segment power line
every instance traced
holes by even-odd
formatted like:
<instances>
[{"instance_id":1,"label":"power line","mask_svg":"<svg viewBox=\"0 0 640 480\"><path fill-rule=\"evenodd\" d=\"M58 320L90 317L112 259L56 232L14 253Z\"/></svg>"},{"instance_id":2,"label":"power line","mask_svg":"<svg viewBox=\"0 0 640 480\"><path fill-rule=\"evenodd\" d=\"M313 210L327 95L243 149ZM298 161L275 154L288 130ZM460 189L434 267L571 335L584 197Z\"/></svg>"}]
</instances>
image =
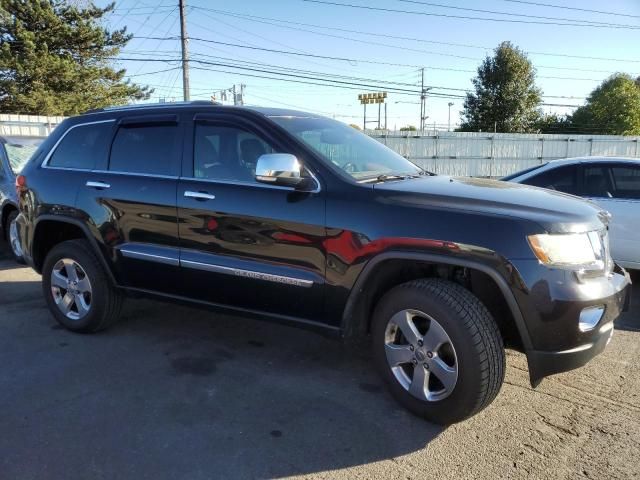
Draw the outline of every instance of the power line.
<instances>
[{"instance_id":1,"label":"power line","mask_svg":"<svg viewBox=\"0 0 640 480\"><path fill-rule=\"evenodd\" d=\"M540 19L544 20L561 21L590 24L604 26L612 26L617 27L622 25L619 24L614 24L603 22L571 18L555 17L525 14L521 14L510 12L490 10L453 6L434 3L418 0L396 0L405 3L420 5L464 11L479 13L485 13L526 18Z\"/></svg>"},{"instance_id":2,"label":"power line","mask_svg":"<svg viewBox=\"0 0 640 480\"><path fill-rule=\"evenodd\" d=\"M250 21L313 34L335 38L344 39L357 42L407 50L407 48L395 45L391 45L379 42L373 42L337 35L333 35L301 28L290 27L290 25L330 30L368 36L433 44L478 49L488 51L495 47L423 39L419 38L386 34L377 32L370 32L322 25L291 21L268 17L264 17L202 7L192 7L196 9L210 12ZM534 55L592 60L640 63L640 60L567 54L549 52L527 51L527 53ZM538 68L544 68L581 71L600 73L615 73L610 71L585 69L539 65ZM454 56L446 53L409 49L417 52L445 56ZM475 57L465 57L455 56L457 58L477 60Z\"/></svg>"},{"instance_id":3,"label":"power line","mask_svg":"<svg viewBox=\"0 0 640 480\"><path fill-rule=\"evenodd\" d=\"M243 73L245 76L283 81L291 81L294 83L305 83L315 85L354 89L368 88L381 91L385 90L393 93L409 95L418 95L420 91L386 85L378 83L374 84L359 82L354 82L329 78L316 77L309 75L304 75L236 65L193 59L191 62L209 66L228 68L245 71L244 70L257 73ZM114 60L150 62L178 62L181 60L176 58L164 59L143 57L145 58L121 58L113 57ZM437 98L446 98L465 99L466 95L448 94L437 92L430 92L428 97ZM192 67L199 69L233 74L238 72L202 67ZM579 106L574 104L554 104L542 103L541 106L548 106L569 107L574 108ZM264 74L277 76L265 76Z\"/></svg>"},{"instance_id":4,"label":"power line","mask_svg":"<svg viewBox=\"0 0 640 480\"><path fill-rule=\"evenodd\" d=\"M210 55L195 52L195 56L207 57L228 62L234 62L235 66L239 67L243 67L248 65L254 67L256 66L282 70L286 72L294 72L309 75L313 75L340 79L343 80L373 82L380 82L380 80L360 77L306 70L264 63L251 61L247 62L237 60L233 58ZM434 89L467 92L471 90L467 88L446 87L434 85L424 85L425 88L430 88ZM388 80L383 82L388 85L412 87L417 86L417 82L411 83ZM543 98L569 99L578 100L584 100L585 97L550 95L542 95Z\"/></svg>"},{"instance_id":5,"label":"power line","mask_svg":"<svg viewBox=\"0 0 640 480\"><path fill-rule=\"evenodd\" d=\"M190 37L191 41L210 43L231 47L270 52L295 56L301 56L357 63L361 60L345 57L329 56L325 55L306 53L302 53L276 49L238 44L234 43L224 42L196 37ZM364 61L369 63L393 66L400 66L416 68L423 68L417 65L392 63L388 62L368 61ZM423 67L427 69L454 71L458 71L468 73L476 73L476 70L467 70L439 67ZM570 77L550 77L540 76L540 78L547 78L569 80L601 81L597 79L590 79ZM147 38L159 40L176 40L178 37L135 37L138 38Z\"/></svg>"},{"instance_id":6,"label":"power line","mask_svg":"<svg viewBox=\"0 0 640 480\"><path fill-rule=\"evenodd\" d=\"M602 24L580 23L554 22L547 22L531 20L522 20L487 17L475 17L435 13L410 10L393 9L389 8L368 6L334 2L323 0L301 0L305 2L344 7L391 13L398 13L418 15L440 17L456 19L483 21L506 23L533 24L542 25L567 26L576 27L605 28L639 30L640 26L629 25L625 24Z\"/></svg>"},{"instance_id":7,"label":"power line","mask_svg":"<svg viewBox=\"0 0 640 480\"><path fill-rule=\"evenodd\" d=\"M505 2L522 4L545 7L569 10L608 15L625 17L634 18L640 18L640 15L634 15L616 12L605 11L589 9L559 5L543 3L529 1L519 0L501 0Z\"/></svg>"},{"instance_id":8,"label":"power line","mask_svg":"<svg viewBox=\"0 0 640 480\"><path fill-rule=\"evenodd\" d=\"M129 78L142 76L155 74L168 72L180 69L180 67L172 67L170 68L156 71L141 73L129 75L125 75Z\"/></svg>"}]
</instances>

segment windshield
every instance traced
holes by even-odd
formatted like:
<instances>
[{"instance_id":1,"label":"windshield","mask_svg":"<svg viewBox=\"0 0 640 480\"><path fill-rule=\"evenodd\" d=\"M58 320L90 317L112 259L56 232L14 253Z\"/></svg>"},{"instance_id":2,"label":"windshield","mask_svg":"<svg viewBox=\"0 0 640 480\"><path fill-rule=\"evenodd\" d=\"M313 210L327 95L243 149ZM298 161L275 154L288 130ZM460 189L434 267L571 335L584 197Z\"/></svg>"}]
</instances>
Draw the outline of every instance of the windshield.
<instances>
[{"instance_id":1,"label":"windshield","mask_svg":"<svg viewBox=\"0 0 640 480\"><path fill-rule=\"evenodd\" d=\"M4 145L8 156L10 166L15 175L19 174L31 156L36 151L41 140L36 141L22 142L19 140L12 140L7 141Z\"/></svg>"},{"instance_id":2,"label":"windshield","mask_svg":"<svg viewBox=\"0 0 640 480\"><path fill-rule=\"evenodd\" d=\"M314 150L330 164L341 169L359 181L373 179L383 176L399 176L416 175L422 172L420 168L377 141L350 126L337 121L321 117L272 116L272 120L297 137Z\"/></svg>"}]
</instances>

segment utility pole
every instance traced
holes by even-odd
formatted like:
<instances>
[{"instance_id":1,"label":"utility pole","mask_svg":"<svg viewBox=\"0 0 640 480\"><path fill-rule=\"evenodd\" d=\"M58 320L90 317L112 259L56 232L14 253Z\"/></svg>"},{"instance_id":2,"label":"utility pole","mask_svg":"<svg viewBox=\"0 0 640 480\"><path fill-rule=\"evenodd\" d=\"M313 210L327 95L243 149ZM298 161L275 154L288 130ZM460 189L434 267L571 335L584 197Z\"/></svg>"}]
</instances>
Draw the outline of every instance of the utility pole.
<instances>
[{"instance_id":1,"label":"utility pole","mask_svg":"<svg viewBox=\"0 0 640 480\"><path fill-rule=\"evenodd\" d=\"M421 70L421 87L420 110L420 134L422 135L424 131L424 101L425 97L424 84L424 66Z\"/></svg>"},{"instance_id":2,"label":"utility pole","mask_svg":"<svg viewBox=\"0 0 640 480\"><path fill-rule=\"evenodd\" d=\"M190 101L189 71L189 60L188 41L186 25L185 4L185 0L179 0L179 6L181 30L181 44L182 56L183 90L184 101Z\"/></svg>"},{"instance_id":3,"label":"utility pole","mask_svg":"<svg viewBox=\"0 0 640 480\"><path fill-rule=\"evenodd\" d=\"M426 104L427 92L431 90L434 87L425 88L424 83L424 66L421 70L421 84L420 107L420 134L423 136L427 118L426 114Z\"/></svg>"}]
</instances>

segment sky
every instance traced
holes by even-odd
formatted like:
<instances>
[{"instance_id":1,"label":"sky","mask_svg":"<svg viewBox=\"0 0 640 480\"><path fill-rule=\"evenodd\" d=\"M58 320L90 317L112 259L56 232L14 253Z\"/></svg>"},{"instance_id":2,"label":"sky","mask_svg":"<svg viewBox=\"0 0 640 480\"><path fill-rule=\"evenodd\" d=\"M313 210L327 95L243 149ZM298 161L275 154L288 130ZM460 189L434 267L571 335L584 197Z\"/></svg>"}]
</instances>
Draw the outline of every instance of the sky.
<instances>
[{"instance_id":1,"label":"sky","mask_svg":"<svg viewBox=\"0 0 640 480\"><path fill-rule=\"evenodd\" d=\"M451 111L451 129L460 122L464 91L472 88L471 81L479 64L501 41L509 41L525 51L537 70L537 84L543 92L544 111L565 114L582 104L590 92L614 71L640 76L640 0L542 0L535 2L512 0L433 0L247 0L234 2L215 0L185 0L190 55L191 99L208 99L235 85L245 84L245 104L293 108L333 117L340 121L363 125L363 108L357 94L387 90L387 127L394 130L407 125L419 125L421 72L424 67L424 87L431 87L426 103L426 127L447 130ZM177 0L117 0L115 10L106 19L108 29L126 28L134 37L122 51L116 65L126 69L130 81L155 88L149 102L182 100L182 76L180 68L180 25ZM377 104L367 107L368 120L377 120ZM96 2L101 7L110 2L101 0ZM378 124L368 123L368 129ZM469 17L494 19L478 20Z\"/></svg>"}]
</instances>

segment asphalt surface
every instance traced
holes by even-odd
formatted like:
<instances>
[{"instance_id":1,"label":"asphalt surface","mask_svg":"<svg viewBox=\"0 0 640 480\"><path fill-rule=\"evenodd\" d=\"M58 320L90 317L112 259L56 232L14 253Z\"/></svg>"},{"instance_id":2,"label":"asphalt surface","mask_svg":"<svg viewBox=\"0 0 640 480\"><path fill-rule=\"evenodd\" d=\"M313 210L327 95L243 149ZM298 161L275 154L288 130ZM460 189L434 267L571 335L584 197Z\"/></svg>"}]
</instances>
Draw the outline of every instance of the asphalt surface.
<instances>
[{"instance_id":1,"label":"asphalt surface","mask_svg":"<svg viewBox=\"0 0 640 480\"><path fill-rule=\"evenodd\" d=\"M524 356L509 351L506 383L495 402L476 417L445 429L413 417L395 403L372 370L366 351L353 351L336 342L302 330L149 301L129 300L121 324L98 335L78 335L59 328L44 304L38 275L9 261L5 245L0 245L0 479L151 479L274 478L293 477L334 479L559 478L626 479L640 476L640 298L637 287L630 311L617 322L614 337L607 350L584 368L547 379L535 391L529 387Z\"/></svg>"}]
</instances>

